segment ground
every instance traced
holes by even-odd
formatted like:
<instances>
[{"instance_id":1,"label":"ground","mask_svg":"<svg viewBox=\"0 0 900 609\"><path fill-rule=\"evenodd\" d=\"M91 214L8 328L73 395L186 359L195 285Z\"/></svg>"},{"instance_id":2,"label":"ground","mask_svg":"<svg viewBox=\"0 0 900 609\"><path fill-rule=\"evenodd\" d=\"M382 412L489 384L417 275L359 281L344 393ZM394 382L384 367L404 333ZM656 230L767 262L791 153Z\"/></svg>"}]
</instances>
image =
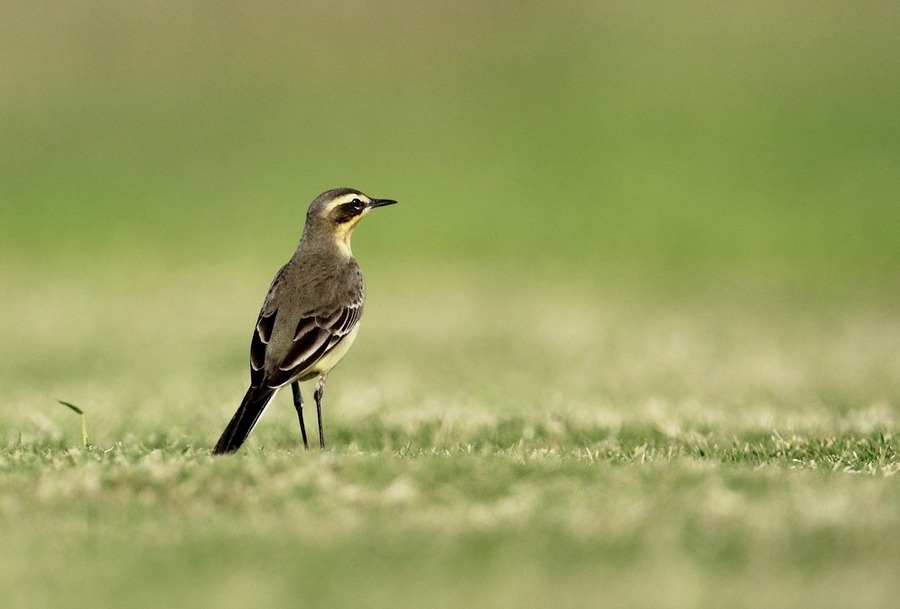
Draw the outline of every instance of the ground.
<instances>
[{"instance_id":1,"label":"ground","mask_svg":"<svg viewBox=\"0 0 900 609\"><path fill-rule=\"evenodd\" d=\"M625 289L602 300L590 290L510 288L498 300L480 275L457 280L446 296L418 293L419 282L375 283L361 340L332 375L324 406L328 451L303 451L288 392L276 399L244 449L234 456L213 458L208 451L244 392L246 335L241 313L252 322L252 298L242 293L229 300L233 274L206 281L204 298L238 305L213 317L200 305L168 314L182 282L157 287L152 296L116 290L116 280L79 295L62 286L34 286L29 298L46 302L62 291L92 312L59 309L55 319L25 317L31 340L15 337L17 363L5 375L19 408L6 410L2 458L2 537L14 551L2 558L3 587L16 606L115 606L125 597L133 607L192 604L294 606L301 598L316 606L598 606L890 606L898 591L894 569L900 558L900 456L897 444L896 314L875 304L850 312L843 307L765 309L723 294L671 295L662 308ZM96 344L88 327L83 337L57 341L65 325L97 316L107 339ZM85 409L90 446L82 447L79 418L54 399L73 401ZM89 371L111 371L101 384ZM37 377L53 392L34 392Z\"/></svg>"},{"instance_id":2,"label":"ground","mask_svg":"<svg viewBox=\"0 0 900 609\"><path fill-rule=\"evenodd\" d=\"M4 3L0 9L0 534L0 595L4 607L548 607L894 607L900 592L900 456L900 195L900 6L895 2L616 2L424 3L407 0L281 3L133 3L77 0L66 3ZM343 186L400 202L363 220L351 244L367 277L368 299L359 338L329 379L324 405L328 451L303 451L290 395L278 395L241 452L219 459L208 454L247 387L249 335L270 279L296 247L308 203L323 190ZM80 417L57 400L81 407L89 440L83 445Z\"/></svg>"}]
</instances>

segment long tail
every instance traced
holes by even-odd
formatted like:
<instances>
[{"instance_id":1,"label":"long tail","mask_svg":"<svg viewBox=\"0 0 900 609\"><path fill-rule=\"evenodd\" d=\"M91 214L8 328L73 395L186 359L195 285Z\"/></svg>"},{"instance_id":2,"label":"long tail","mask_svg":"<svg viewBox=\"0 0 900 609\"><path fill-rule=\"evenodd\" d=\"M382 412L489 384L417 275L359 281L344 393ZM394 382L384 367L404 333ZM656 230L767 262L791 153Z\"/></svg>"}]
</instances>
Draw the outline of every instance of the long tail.
<instances>
[{"instance_id":1,"label":"long tail","mask_svg":"<svg viewBox=\"0 0 900 609\"><path fill-rule=\"evenodd\" d=\"M252 430L267 404L277 389L266 387L249 388L237 410L220 437L214 449L212 454L222 454L236 451L244 442Z\"/></svg>"}]
</instances>

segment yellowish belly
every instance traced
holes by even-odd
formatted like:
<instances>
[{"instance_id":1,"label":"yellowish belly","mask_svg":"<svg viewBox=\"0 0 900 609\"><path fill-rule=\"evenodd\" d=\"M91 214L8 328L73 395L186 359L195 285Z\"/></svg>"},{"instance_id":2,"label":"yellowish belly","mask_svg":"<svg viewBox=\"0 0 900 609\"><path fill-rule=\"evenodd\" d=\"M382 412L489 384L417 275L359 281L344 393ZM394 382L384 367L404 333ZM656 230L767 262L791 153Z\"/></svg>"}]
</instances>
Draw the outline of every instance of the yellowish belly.
<instances>
[{"instance_id":1,"label":"yellowish belly","mask_svg":"<svg viewBox=\"0 0 900 609\"><path fill-rule=\"evenodd\" d=\"M303 381L311 379L327 373L341 360L348 351L355 340L361 324L358 322L354 327L349 334L332 349L316 362L299 380Z\"/></svg>"}]
</instances>

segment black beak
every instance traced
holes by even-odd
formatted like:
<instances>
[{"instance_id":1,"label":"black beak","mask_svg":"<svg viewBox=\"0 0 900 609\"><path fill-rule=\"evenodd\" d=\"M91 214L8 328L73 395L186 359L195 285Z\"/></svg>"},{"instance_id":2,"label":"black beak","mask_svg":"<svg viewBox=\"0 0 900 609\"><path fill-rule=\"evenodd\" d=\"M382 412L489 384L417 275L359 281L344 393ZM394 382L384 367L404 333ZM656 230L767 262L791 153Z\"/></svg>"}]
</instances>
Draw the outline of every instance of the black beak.
<instances>
[{"instance_id":1,"label":"black beak","mask_svg":"<svg viewBox=\"0 0 900 609\"><path fill-rule=\"evenodd\" d=\"M380 207L395 204L398 202L396 200L386 199L372 199L369 207L372 208Z\"/></svg>"}]
</instances>

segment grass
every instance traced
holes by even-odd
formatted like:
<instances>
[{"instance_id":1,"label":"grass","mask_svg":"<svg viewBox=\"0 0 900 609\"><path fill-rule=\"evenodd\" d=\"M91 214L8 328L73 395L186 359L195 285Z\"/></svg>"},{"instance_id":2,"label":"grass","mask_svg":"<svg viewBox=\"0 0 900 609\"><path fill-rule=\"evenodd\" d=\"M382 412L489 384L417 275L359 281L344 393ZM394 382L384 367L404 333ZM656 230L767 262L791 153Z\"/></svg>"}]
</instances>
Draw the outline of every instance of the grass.
<instances>
[{"instance_id":1,"label":"grass","mask_svg":"<svg viewBox=\"0 0 900 609\"><path fill-rule=\"evenodd\" d=\"M319 1L268 11L211 8L199 3L121 11L99 0L82 0L55 14L36 4L16 8L5 22L1 117L0 175L7 204L0 232L3 255L57 264L85 256L105 261L109 251L133 264L151 256L179 266L187 261L258 258L260 240L293 241L306 203L326 188L347 184L402 201L407 211L394 213L390 227L370 232L373 255L390 262L451 259L478 266L487 258L536 261L548 275L579 260L585 266L690 272L697 267L880 282L898 263L895 156L900 127L893 103L900 91L896 30L900 14L891 2L875 2L862 9L842 3L759 3L738 7L572 1L559 8L528 2L512 11L471 1L445 6L393 1L376 13L361 5L341 11ZM333 44L336 30L373 44ZM499 231L493 219L508 218Z\"/></svg>"},{"instance_id":2,"label":"grass","mask_svg":"<svg viewBox=\"0 0 900 609\"><path fill-rule=\"evenodd\" d=\"M363 424L353 447L303 455L287 432L271 437L266 450L251 450L235 459L213 459L191 439L159 439L84 450L52 443L7 445L3 462L7 539L33 553L52 537L59 545L24 582L18 569L3 569L13 589L23 590L22 606L38 606L57 598L57 588L38 585L50 575L85 603L107 605L125 592L138 607L165 597L178 606L194 599L233 606L258 595L273 606L287 606L299 599L350 606L415 605L426 592L435 606L489 606L500 599L535 607L552 599L576 606L592 606L597 597L611 603L632 602L752 606L773 601L790 604L802 593L809 603L830 598L843 606L887 606L896 589L891 566L899 557L896 539L900 493L890 476L898 470L897 442L880 433L842 432L838 437L782 436L739 432L740 441L687 432L671 438L654 426L610 431L563 420L548 430L520 421L501 421L444 448L391 447L379 437L397 432L381 421ZM767 589L754 591L747 581L765 577ZM660 585L648 591L636 586L643 577ZM458 594L451 581L469 582ZM423 428L411 434L420 439L431 433Z\"/></svg>"},{"instance_id":3,"label":"grass","mask_svg":"<svg viewBox=\"0 0 900 609\"><path fill-rule=\"evenodd\" d=\"M99 606L113 605L125 595L134 606L203 604L291 606L300 600L318 606L494 606L499 602L535 608L552 601L571 606L621 605L730 606L889 606L897 590L892 567L900 557L897 541L899 489L891 477L899 468L896 441L881 433L841 432L838 437L768 436L755 431L720 440L691 431L672 437L651 426L613 431L564 420L546 428L526 422L496 420L442 448L405 446L390 449L397 430L381 421L367 421L357 429L338 429L332 451L302 453L287 432L268 436L267 448L250 450L233 459L214 459L192 439L154 439L86 450L53 444L10 444L3 453L5 538L27 556L41 556L39 570L26 570L16 558L5 558L3 576L14 606L39 606L69 598ZM411 435L440 441L425 422ZM349 448L339 441L353 431L355 439Z\"/></svg>"},{"instance_id":4,"label":"grass","mask_svg":"<svg viewBox=\"0 0 900 609\"><path fill-rule=\"evenodd\" d=\"M0 586L4 606L531 607L893 607L900 592L900 488L897 483L900 424L900 225L898 17L895 2L756 3L729 7L691 3L429 4L392 0L380 4L307 2L282 7L154 3L123 9L103 0L77 0L60 7L27 2L0 9L0 479ZM342 184L402 202L365 223L352 244L369 280L367 310L359 341L329 381L325 405L328 452L302 452L289 396L278 395L241 454L214 460L208 452L246 387L248 334L269 280L296 242L306 204L315 194ZM90 441L57 400L77 405L90 421Z\"/></svg>"},{"instance_id":5,"label":"grass","mask_svg":"<svg viewBox=\"0 0 900 609\"><path fill-rule=\"evenodd\" d=\"M601 300L575 287L505 285L506 300L491 297L497 279L458 273L449 298L422 294L409 279L370 285L374 293L361 340L331 379L326 400L328 452L303 452L288 396L279 396L241 454L215 459L208 452L244 387L246 335L238 317L251 317L257 304L242 290L218 316L201 306L181 307L179 316L149 314L170 309L182 287L206 279L204 299L228 303L231 290L252 280L203 268L158 285L154 292L121 292L117 276L88 275L88 291L65 290L65 283L35 285L19 294L24 301L53 302L53 293L67 293L78 308L54 307L55 319L32 324L31 341L14 341L18 363L3 373L7 400L0 429L0 535L17 551L0 559L0 581L13 606L80 605L182 606L197 604L291 606L301 601L314 606L584 606L802 606L889 607L898 591L893 566L900 558L900 451L898 446L896 312L875 302L866 307L835 302L803 307L735 299L728 290L668 297L666 308L623 287ZM77 402L91 420L91 447L81 448L78 422L55 403L56 394ZM57 341L60 326L89 326L102 319L105 341ZM55 341L68 368L51 374L35 368ZM434 329L415 323L418 310L443 321ZM547 310L548 290L566 306ZM102 384L92 371L112 370Z\"/></svg>"},{"instance_id":6,"label":"grass","mask_svg":"<svg viewBox=\"0 0 900 609\"><path fill-rule=\"evenodd\" d=\"M88 439L86 419L84 412L78 407L62 400L58 400L59 403L79 415L81 423L82 435L82 445L86 448L88 445Z\"/></svg>"}]
</instances>

